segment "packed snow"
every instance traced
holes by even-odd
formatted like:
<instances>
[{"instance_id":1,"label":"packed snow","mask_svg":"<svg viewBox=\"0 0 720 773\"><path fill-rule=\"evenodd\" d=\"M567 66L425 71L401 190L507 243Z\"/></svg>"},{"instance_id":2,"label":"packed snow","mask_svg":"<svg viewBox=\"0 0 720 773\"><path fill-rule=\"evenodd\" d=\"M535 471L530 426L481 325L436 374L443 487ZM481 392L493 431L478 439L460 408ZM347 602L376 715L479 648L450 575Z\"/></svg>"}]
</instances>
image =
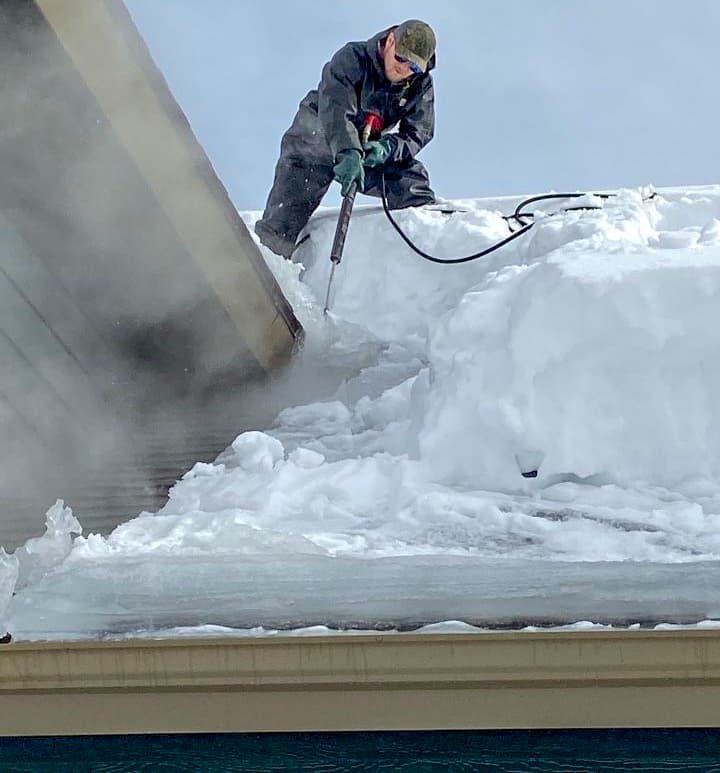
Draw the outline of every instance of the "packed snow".
<instances>
[{"instance_id":1,"label":"packed snow","mask_svg":"<svg viewBox=\"0 0 720 773\"><path fill-rule=\"evenodd\" d=\"M535 205L535 225L528 233L486 258L455 266L426 262L404 245L377 207L357 206L332 289L330 315L323 314L337 210L320 211L310 223L310 236L292 264L262 250L306 330L307 342L290 374L291 381L334 384L320 401L285 408L272 426L241 434L213 464L198 463L172 488L167 505L156 514L143 513L106 536L84 535L70 508L60 501L48 513L47 533L8 556L0 551L0 620L18 639L202 631L266 631L313 626L403 628L459 620L464 625L560 624L589 619L598 624L691 623L720 617L715 588L720 577L720 406L720 185L697 188L623 190L606 199L590 195L580 202L598 209L565 212L558 201ZM399 224L423 250L447 259L478 251L509 235L506 219L520 199L458 200L455 214L424 208L395 213ZM243 214L250 227L260 213Z\"/></svg>"}]
</instances>

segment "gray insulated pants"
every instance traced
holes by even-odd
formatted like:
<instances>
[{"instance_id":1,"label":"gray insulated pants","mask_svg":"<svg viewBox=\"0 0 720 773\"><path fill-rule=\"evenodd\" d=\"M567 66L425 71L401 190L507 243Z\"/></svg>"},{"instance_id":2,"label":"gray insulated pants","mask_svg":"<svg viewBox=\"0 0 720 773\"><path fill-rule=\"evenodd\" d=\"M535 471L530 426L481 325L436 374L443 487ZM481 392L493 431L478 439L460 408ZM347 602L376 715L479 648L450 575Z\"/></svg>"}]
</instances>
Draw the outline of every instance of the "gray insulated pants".
<instances>
[{"instance_id":1,"label":"gray insulated pants","mask_svg":"<svg viewBox=\"0 0 720 773\"><path fill-rule=\"evenodd\" d=\"M321 201L334 179L332 160L312 156L302 157L282 153L276 167L274 181L262 218L256 223L255 230L262 242L277 254L290 257L298 236ZM365 169L365 195L380 197L382 189L382 173L385 175L386 192L389 208L394 209L423 205L435 202L435 196L430 186L428 173L423 164L414 158L407 162L389 163L379 167Z\"/></svg>"}]
</instances>

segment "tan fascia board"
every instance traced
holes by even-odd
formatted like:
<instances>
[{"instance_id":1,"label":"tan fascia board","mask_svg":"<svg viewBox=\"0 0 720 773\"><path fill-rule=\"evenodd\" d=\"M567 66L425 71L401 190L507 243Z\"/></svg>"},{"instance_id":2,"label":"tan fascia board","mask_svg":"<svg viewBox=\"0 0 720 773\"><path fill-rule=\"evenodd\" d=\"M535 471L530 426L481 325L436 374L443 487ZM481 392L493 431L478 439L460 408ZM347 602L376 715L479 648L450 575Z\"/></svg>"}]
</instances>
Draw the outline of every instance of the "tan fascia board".
<instances>
[{"instance_id":1,"label":"tan fascia board","mask_svg":"<svg viewBox=\"0 0 720 773\"><path fill-rule=\"evenodd\" d=\"M12 644L0 648L0 735L178 732L222 732L621 727L720 727L720 632L694 630L666 632L625 631L576 633L386 634L264 638L43 643Z\"/></svg>"},{"instance_id":2,"label":"tan fascia board","mask_svg":"<svg viewBox=\"0 0 720 773\"><path fill-rule=\"evenodd\" d=\"M136 165L181 240L202 271L259 364L268 371L285 360L302 340L302 328L228 197L159 72L155 67L120 0L84 0L80 4L63 0L34 0L104 113L118 139Z\"/></svg>"}]
</instances>

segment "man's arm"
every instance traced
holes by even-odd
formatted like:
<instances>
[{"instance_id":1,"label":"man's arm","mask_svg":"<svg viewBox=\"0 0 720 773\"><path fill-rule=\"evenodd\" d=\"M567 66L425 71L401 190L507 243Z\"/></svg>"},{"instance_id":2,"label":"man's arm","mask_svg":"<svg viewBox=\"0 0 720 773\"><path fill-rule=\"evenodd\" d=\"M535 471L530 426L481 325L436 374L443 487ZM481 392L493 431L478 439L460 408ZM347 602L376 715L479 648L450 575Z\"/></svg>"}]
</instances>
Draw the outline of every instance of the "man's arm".
<instances>
[{"instance_id":1,"label":"man's arm","mask_svg":"<svg viewBox=\"0 0 720 773\"><path fill-rule=\"evenodd\" d=\"M428 79L428 84L416 100L410 112L401 119L397 134L391 135L394 147L391 156L391 160L397 162L413 159L421 149L432 140L434 133L435 120L434 107L434 87L431 79Z\"/></svg>"},{"instance_id":2,"label":"man's arm","mask_svg":"<svg viewBox=\"0 0 720 773\"><path fill-rule=\"evenodd\" d=\"M334 159L342 150L355 149L362 154L362 147L358 133L352 119L357 115L358 109L356 85L363 79L363 69L358 54L352 45L348 44L338 51L324 67L318 91L318 113Z\"/></svg>"}]
</instances>

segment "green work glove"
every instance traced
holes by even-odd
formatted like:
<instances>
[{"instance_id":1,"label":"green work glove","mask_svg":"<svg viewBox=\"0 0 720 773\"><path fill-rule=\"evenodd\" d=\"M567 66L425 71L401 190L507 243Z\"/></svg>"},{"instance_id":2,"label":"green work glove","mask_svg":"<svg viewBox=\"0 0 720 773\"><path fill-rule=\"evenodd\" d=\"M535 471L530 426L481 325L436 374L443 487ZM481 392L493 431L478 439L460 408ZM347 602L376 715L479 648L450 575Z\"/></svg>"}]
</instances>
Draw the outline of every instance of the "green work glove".
<instances>
[{"instance_id":1,"label":"green work glove","mask_svg":"<svg viewBox=\"0 0 720 773\"><path fill-rule=\"evenodd\" d=\"M365 143L364 148L365 150L364 165L368 167L374 167L382 165L389 159L393 151L393 142L388 136L377 141L369 141Z\"/></svg>"},{"instance_id":2,"label":"green work glove","mask_svg":"<svg viewBox=\"0 0 720 773\"><path fill-rule=\"evenodd\" d=\"M346 196L353 182L357 182L358 186L358 190L362 191L364 184L364 172L361 151L351 148L338 152L335 165L333 169L335 178L341 185L341 190L342 196Z\"/></svg>"}]
</instances>

